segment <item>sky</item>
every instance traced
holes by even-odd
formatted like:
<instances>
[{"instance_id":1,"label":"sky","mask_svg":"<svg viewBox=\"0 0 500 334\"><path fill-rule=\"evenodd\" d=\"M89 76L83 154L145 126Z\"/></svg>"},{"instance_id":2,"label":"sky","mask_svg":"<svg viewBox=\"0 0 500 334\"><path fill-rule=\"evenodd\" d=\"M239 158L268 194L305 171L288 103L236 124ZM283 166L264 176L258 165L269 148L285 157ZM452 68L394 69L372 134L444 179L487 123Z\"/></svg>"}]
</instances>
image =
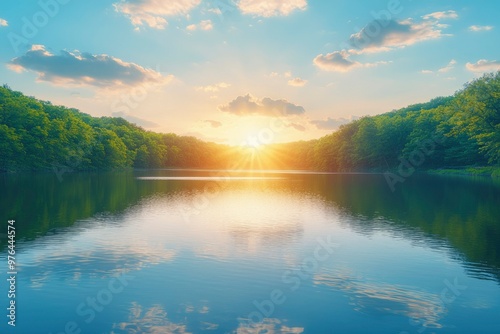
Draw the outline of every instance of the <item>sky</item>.
<instances>
[{"instance_id":1,"label":"sky","mask_svg":"<svg viewBox=\"0 0 500 334\"><path fill-rule=\"evenodd\" d=\"M448 96L461 89L465 83L485 73L500 70L500 1L428 0L329 0L86 0L21 0L0 2L0 83L39 99L74 108L91 115L122 117L151 131L194 136L204 140L233 145L257 145L319 138L334 131L341 125L363 116L379 114L441 96Z\"/></svg>"}]
</instances>

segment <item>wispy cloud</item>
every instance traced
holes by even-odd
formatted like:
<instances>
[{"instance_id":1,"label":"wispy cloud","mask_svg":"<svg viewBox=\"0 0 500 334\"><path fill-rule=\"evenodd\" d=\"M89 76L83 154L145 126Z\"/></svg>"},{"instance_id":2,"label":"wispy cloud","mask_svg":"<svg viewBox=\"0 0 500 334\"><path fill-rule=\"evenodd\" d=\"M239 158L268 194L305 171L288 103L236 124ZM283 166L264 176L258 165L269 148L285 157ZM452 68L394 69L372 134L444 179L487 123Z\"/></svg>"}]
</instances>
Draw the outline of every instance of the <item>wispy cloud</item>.
<instances>
[{"instance_id":1,"label":"wispy cloud","mask_svg":"<svg viewBox=\"0 0 500 334\"><path fill-rule=\"evenodd\" d=\"M313 120L309 123L311 123L321 130L334 130L338 129L341 125L347 124L359 118L353 116L349 119L345 118L340 118L336 119L328 117L326 120Z\"/></svg>"},{"instance_id":2,"label":"wispy cloud","mask_svg":"<svg viewBox=\"0 0 500 334\"><path fill-rule=\"evenodd\" d=\"M205 92L210 93L215 93L223 89L227 88L231 86L230 84L223 82L219 82L221 83L212 84L214 85L200 86L196 87L196 90Z\"/></svg>"},{"instance_id":3,"label":"wispy cloud","mask_svg":"<svg viewBox=\"0 0 500 334\"><path fill-rule=\"evenodd\" d=\"M252 115L275 116L284 116L299 115L305 113L305 109L301 106L296 105L283 99L275 100L268 98L259 99L247 94L248 95L238 97L234 100L225 105L220 105L218 110L240 116Z\"/></svg>"},{"instance_id":4,"label":"wispy cloud","mask_svg":"<svg viewBox=\"0 0 500 334\"><path fill-rule=\"evenodd\" d=\"M303 132L306 130L306 127L300 124L296 123L290 123L285 126L290 127L291 127L298 131Z\"/></svg>"},{"instance_id":5,"label":"wispy cloud","mask_svg":"<svg viewBox=\"0 0 500 334\"><path fill-rule=\"evenodd\" d=\"M351 55L348 51L342 50L344 51L337 51L324 55L322 54L317 56L313 61L316 66L321 69L326 71L339 72L348 72L354 69L363 67L368 68L375 67L380 65L384 65L390 63L386 61L382 61L371 63L361 63L350 59Z\"/></svg>"},{"instance_id":6,"label":"wispy cloud","mask_svg":"<svg viewBox=\"0 0 500 334\"><path fill-rule=\"evenodd\" d=\"M495 27L491 26L485 26L473 25L469 27L469 31L475 32L488 31L492 30Z\"/></svg>"},{"instance_id":7,"label":"wispy cloud","mask_svg":"<svg viewBox=\"0 0 500 334\"><path fill-rule=\"evenodd\" d=\"M439 69L438 72L441 73L445 73L450 71L454 68L457 63L456 60L452 59L448 64L448 65L444 67Z\"/></svg>"},{"instance_id":8,"label":"wispy cloud","mask_svg":"<svg viewBox=\"0 0 500 334\"><path fill-rule=\"evenodd\" d=\"M143 85L160 85L165 84L174 79L172 75L164 76L158 72L133 63L126 62L120 59L104 54L95 55L78 51L62 51L57 55L50 52L42 45L33 45L31 49L21 56L13 59L7 64L9 68L17 72L28 70L36 72L40 81L45 81L57 84L87 85L114 89L112 88L129 87Z\"/></svg>"},{"instance_id":9,"label":"wispy cloud","mask_svg":"<svg viewBox=\"0 0 500 334\"><path fill-rule=\"evenodd\" d=\"M392 20L374 20L357 33L352 35L349 41L354 50L351 50L352 53L370 53L388 51L413 45L419 42L428 40L437 39L443 36L442 30L443 26L436 21L432 20L426 20L419 22L415 22L411 19L401 20L402 21ZM373 31L379 31L379 34L374 34Z\"/></svg>"},{"instance_id":10,"label":"wispy cloud","mask_svg":"<svg viewBox=\"0 0 500 334\"><path fill-rule=\"evenodd\" d=\"M191 31L200 30L204 31L208 31L213 29L213 24L211 20L204 20L197 24L192 24L187 26L186 29L186 30Z\"/></svg>"},{"instance_id":11,"label":"wispy cloud","mask_svg":"<svg viewBox=\"0 0 500 334\"><path fill-rule=\"evenodd\" d=\"M423 41L437 39L448 35L443 33L441 30L449 26L439 23L439 19L447 19L456 18L459 16L453 11L437 12L423 16L423 20L416 22L412 19L401 20L387 19L380 19L374 20L369 23L358 32L351 35L345 49L332 52L325 55L321 54L315 57L313 61L316 66L323 70L339 72L347 72L356 68L367 67L374 67L380 65L390 63L385 61L362 63L350 58L356 55L380 52L387 52L393 50L410 46Z\"/></svg>"},{"instance_id":12,"label":"wispy cloud","mask_svg":"<svg viewBox=\"0 0 500 334\"><path fill-rule=\"evenodd\" d=\"M307 0L241 0L238 4L239 9L243 14L247 14L261 16L265 17L280 16L288 16L293 12L297 10L306 10L307 6Z\"/></svg>"},{"instance_id":13,"label":"wispy cloud","mask_svg":"<svg viewBox=\"0 0 500 334\"><path fill-rule=\"evenodd\" d=\"M289 86L298 87L302 87L306 85L308 81L300 78L298 77L295 78L290 80L289 79L288 84Z\"/></svg>"},{"instance_id":14,"label":"wispy cloud","mask_svg":"<svg viewBox=\"0 0 500 334\"><path fill-rule=\"evenodd\" d=\"M116 11L123 14L130 19L131 23L138 28L141 26L146 25L155 29L164 29L168 23L165 17L180 15L184 15L188 13L194 8L200 4L201 0L170 0L166 1L158 0L123 0L113 4Z\"/></svg>"},{"instance_id":15,"label":"wispy cloud","mask_svg":"<svg viewBox=\"0 0 500 334\"><path fill-rule=\"evenodd\" d=\"M212 120L205 120L204 122L208 124L213 128L218 128L222 126L222 123L218 121Z\"/></svg>"},{"instance_id":16,"label":"wispy cloud","mask_svg":"<svg viewBox=\"0 0 500 334\"><path fill-rule=\"evenodd\" d=\"M422 18L427 20L430 19L442 20L443 19L456 19L458 18L458 14L453 10L449 10L447 11L440 11L431 13L423 16Z\"/></svg>"},{"instance_id":17,"label":"wispy cloud","mask_svg":"<svg viewBox=\"0 0 500 334\"><path fill-rule=\"evenodd\" d=\"M4 26L2 27L8 26L8 21L4 19L0 18L0 26Z\"/></svg>"},{"instance_id":18,"label":"wispy cloud","mask_svg":"<svg viewBox=\"0 0 500 334\"><path fill-rule=\"evenodd\" d=\"M466 66L467 69L472 72L485 72L496 71L500 71L500 61L496 60L491 61L483 59L475 63L467 63Z\"/></svg>"}]
</instances>

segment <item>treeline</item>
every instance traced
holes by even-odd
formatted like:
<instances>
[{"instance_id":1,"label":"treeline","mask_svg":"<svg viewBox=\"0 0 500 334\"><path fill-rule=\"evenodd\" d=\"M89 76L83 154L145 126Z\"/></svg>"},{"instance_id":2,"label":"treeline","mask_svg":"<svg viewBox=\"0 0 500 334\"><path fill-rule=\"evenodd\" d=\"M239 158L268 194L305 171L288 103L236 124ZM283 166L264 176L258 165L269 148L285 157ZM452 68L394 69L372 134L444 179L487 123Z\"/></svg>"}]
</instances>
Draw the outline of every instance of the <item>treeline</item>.
<instances>
[{"instance_id":1,"label":"treeline","mask_svg":"<svg viewBox=\"0 0 500 334\"><path fill-rule=\"evenodd\" d=\"M318 140L280 145L269 148L278 152L287 146L289 155L285 165L318 170L339 171L380 171L394 169L403 164L406 169L413 168L418 169L457 168L468 166L500 166L500 72L485 75L467 84L453 96L436 98L426 103L413 105L399 110L372 117L364 117L341 127L337 131Z\"/></svg>"},{"instance_id":2,"label":"treeline","mask_svg":"<svg viewBox=\"0 0 500 334\"><path fill-rule=\"evenodd\" d=\"M56 168L66 168L70 170L95 170L131 167L138 168L163 168L167 167L200 168L254 168L307 169L337 171L385 170L395 168L403 162L419 168L431 168L500 165L500 72L485 75L469 83L453 96L437 98L427 103L419 104L377 116L365 117L343 126L331 134L317 140L271 145L258 150L238 148L205 142L195 138L147 131L121 118L100 117L96 118L78 111L28 97L5 86L0 87L0 171L37 170Z\"/></svg>"},{"instance_id":3,"label":"treeline","mask_svg":"<svg viewBox=\"0 0 500 334\"><path fill-rule=\"evenodd\" d=\"M161 134L147 131L121 118L100 117L96 118L73 109L53 105L49 102L25 96L21 93L13 91L4 85L0 90L0 171L38 170L56 168L70 170L84 170L111 169L128 167L141 168L186 167L215 167L221 165L221 159L227 148L221 145L204 142L193 137L183 137L172 134Z\"/></svg>"}]
</instances>

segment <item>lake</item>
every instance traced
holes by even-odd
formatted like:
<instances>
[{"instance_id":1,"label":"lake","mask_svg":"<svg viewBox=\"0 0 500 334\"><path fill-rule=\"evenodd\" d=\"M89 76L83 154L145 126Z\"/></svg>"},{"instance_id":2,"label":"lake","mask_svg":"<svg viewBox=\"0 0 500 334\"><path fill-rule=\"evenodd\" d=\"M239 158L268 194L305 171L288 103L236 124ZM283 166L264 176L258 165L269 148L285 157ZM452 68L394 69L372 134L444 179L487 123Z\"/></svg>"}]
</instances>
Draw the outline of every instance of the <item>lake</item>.
<instances>
[{"instance_id":1,"label":"lake","mask_svg":"<svg viewBox=\"0 0 500 334\"><path fill-rule=\"evenodd\" d=\"M491 179L414 175L391 191L383 175L355 174L322 174L281 171L258 172L244 171L157 170L148 171L86 174L22 174L0 175L1 190L0 213L3 227L1 245L3 318L0 333L395 333L500 333L500 184ZM16 242L16 328L8 327L7 272L7 220L15 220Z\"/></svg>"}]
</instances>

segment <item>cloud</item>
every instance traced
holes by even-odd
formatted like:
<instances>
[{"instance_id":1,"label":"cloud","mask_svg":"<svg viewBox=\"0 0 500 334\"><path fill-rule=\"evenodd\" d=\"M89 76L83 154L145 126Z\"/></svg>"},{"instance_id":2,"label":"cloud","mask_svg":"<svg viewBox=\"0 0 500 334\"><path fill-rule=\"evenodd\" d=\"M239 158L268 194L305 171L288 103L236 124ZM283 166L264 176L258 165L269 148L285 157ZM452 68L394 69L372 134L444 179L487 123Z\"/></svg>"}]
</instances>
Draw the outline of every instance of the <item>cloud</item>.
<instances>
[{"instance_id":1,"label":"cloud","mask_svg":"<svg viewBox=\"0 0 500 334\"><path fill-rule=\"evenodd\" d=\"M213 29L213 25L211 20L202 20L198 25L194 24L189 25L185 28L189 31L194 31L198 29L200 30L207 31L211 30Z\"/></svg>"},{"instance_id":2,"label":"cloud","mask_svg":"<svg viewBox=\"0 0 500 334\"><path fill-rule=\"evenodd\" d=\"M353 61L349 59L349 52L345 51L337 51L324 55L322 54L317 56L314 60L314 64L321 69L329 71L343 72L347 72L354 68L359 67L361 64L358 62Z\"/></svg>"},{"instance_id":3,"label":"cloud","mask_svg":"<svg viewBox=\"0 0 500 334\"><path fill-rule=\"evenodd\" d=\"M422 70L421 73L424 74L432 74L435 73L431 70Z\"/></svg>"},{"instance_id":4,"label":"cloud","mask_svg":"<svg viewBox=\"0 0 500 334\"><path fill-rule=\"evenodd\" d=\"M296 123L289 123L291 124L287 124L286 127L291 127L298 131L304 132L306 129L306 127L300 124Z\"/></svg>"},{"instance_id":5,"label":"cloud","mask_svg":"<svg viewBox=\"0 0 500 334\"><path fill-rule=\"evenodd\" d=\"M297 10L306 10L307 6L307 0L241 0L238 4L240 11L244 14L256 15L265 17L280 16L288 16L293 12Z\"/></svg>"},{"instance_id":6,"label":"cloud","mask_svg":"<svg viewBox=\"0 0 500 334\"><path fill-rule=\"evenodd\" d=\"M371 22L356 34L351 35L349 41L351 46L354 48L350 53L369 53L387 51L397 48L401 48L415 44L427 40L437 39L444 36L441 30L444 26L435 21L427 20L416 23L411 19L398 21L396 20L375 20Z\"/></svg>"},{"instance_id":7,"label":"cloud","mask_svg":"<svg viewBox=\"0 0 500 334\"><path fill-rule=\"evenodd\" d=\"M454 64L455 66L457 62L453 59L448 63L448 65L444 67L439 69L438 72L440 73L444 73L448 72L453 69L454 69Z\"/></svg>"},{"instance_id":8,"label":"cloud","mask_svg":"<svg viewBox=\"0 0 500 334\"><path fill-rule=\"evenodd\" d=\"M219 106L219 110L225 112L240 116L252 115L275 116L282 116L299 115L305 113L305 109L301 106L296 105L285 100L275 100L268 98L258 99L253 97L249 94L239 97L227 104Z\"/></svg>"},{"instance_id":9,"label":"cloud","mask_svg":"<svg viewBox=\"0 0 500 334\"><path fill-rule=\"evenodd\" d=\"M130 87L142 85L160 85L165 84L174 79L172 75L164 76L158 72L133 63L129 63L122 60L105 54L95 55L78 51L60 51L60 55L56 55L46 50L45 46L41 45L33 45L31 49L21 56L13 59L7 64L9 68L17 72L28 70L35 71L38 75L38 80L50 82L54 84L65 84L93 86L111 88L126 87Z\"/></svg>"},{"instance_id":10,"label":"cloud","mask_svg":"<svg viewBox=\"0 0 500 334\"><path fill-rule=\"evenodd\" d=\"M312 120L311 123L315 125L318 129L323 130L334 130L338 129L341 125L347 124L359 118L353 116L349 119L344 118L334 119L329 117L325 120Z\"/></svg>"},{"instance_id":11,"label":"cloud","mask_svg":"<svg viewBox=\"0 0 500 334\"><path fill-rule=\"evenodd\" d=\"M8 26L8 21L4 19L0 18L0 26L1 26L5 27Z\"/></svg>"},{"instance_id":12,"label":"cloud","mask_svg":"<svg viewBox=\"0 0 500 334\"><path fill-rule=\"evenodd\" d=\"M231 85L227 83L223 82L219 82L221 83L212 84L214 85L200 86L196 87L196 90L201 91L203 91L209 93L214 93L220 91L220 89L224 89L230 87Z\"/></svg>"},{"instance_id":13,"label":"cloud","mask_svg":"<svg viewBox=\"0 0 500 334\"><path fill-rule=\"evenodd\" d=\"M130 122L142 127L148 128L159 127L159 124L148 120L143 119L127 114L123 112L113 112L112 115L114 117L120 117Z\"/></svg>"},{"instance_id":14,"label":"cloud","mask_svg":"<svg viewBox=\"0 0 500 334\"><path fill-rule=\"evenodd\" d=\"M170 0L166 1L160 0L123 0L113 4L116 11L123 14L130 19L131 23L138 28L139 27L145 25L155 29L164 29L168 24L165 18L171 16L184 15L190 12L194 8L200 4L201 0Z\"/></svg>"},{"instance_id":15,"label":"cloud","mask_svg":"<svg viewBox=\"0 0 500 334\"><path fill-rule=\"evenodd\" d=\"M485 26L473 25L469 27L469 31L475 32L488 31L492 30L495 27L491 26Z\"/></svg>"},{"instance_id":16,"label":"cloud","mask_svg":"<svg viewBox=\"0 0 500 334\"><path fill-rule=\"evenodd\" d=\"M351 54L347 51L343 50L344 51L337 51L324 55L322 54L317 56L313 61L316 66L321 69L326 71L341 72L347 72L352 70L356 68L364 67L369 68L390 63L390 62L383 61L372 63L361 63L350 59Z\"/></svg>"},{"instance_id":17,"label":"cloud","mask_svg":"<svg viewBox=\"0 0 500 334\"><path fill-rule=\"evenodd\" d=\"M483 72L500 71L500 61L496 60L492 61L487 61L489 60L482 59L475 63L467 63L466 66L467 69L472 72Z\"/></svg>"},{"instance_id":18,"label":"cloud","mask_svg":"<svg viewBox=\"0 0 500 334\"><path fill-rule=\"evenodd\" d=\"M345 48L340 51L335 51L326 55L320 54L314 59L314 63L321 69L329 71L346 72L359 67L373 67L390 62L361 63L350 59L350 56L368 53L385 52L400 48L403 48L423 41L436 39L451 35L442 33L442 29L446 28L449 26L439 23L438 19L455 18L459 16L453 11L447 11L445 12L436 12L423 16L423 21L416 22L412 19L401 20L385 19L377 19L370 22L358 32L350 36L349 43L345 43Z\"/></svg>"},{"instance_id":19,"label":"cloud","mask_svg":"<svg viewBox=\"0 0 500 334\"><path fill-rule=\"evenodd\" d=\"M441 11L428 14L423 16L422 18L426 20L431 19L439 20L444 19L456 19L458 18L458 14L453 10L449 10L447 11Z\"/></svg>"},{"instance_id":20,"label":"cloud","mask_svg":"<svg viewBox=\"0 0 500 334\"><path fill-rule=\"evenodd\" d=\"M300 78L298 77L295 78L290 80L289 79L288 84L289 86L298 87L302 87L306 85L308 81Z\"/></svg>"},{"instance_id":21,"label":"cloud","mask_svg":"<svg viewBox=\"0 0 500 334\"><path fill-rule=\"evenodd\" d=\"M218 121L210 120L205 120L204 122L209 124L210 126L214 128L218 128L222 126L222 123Z\"/></svg>"}]
</instances>

